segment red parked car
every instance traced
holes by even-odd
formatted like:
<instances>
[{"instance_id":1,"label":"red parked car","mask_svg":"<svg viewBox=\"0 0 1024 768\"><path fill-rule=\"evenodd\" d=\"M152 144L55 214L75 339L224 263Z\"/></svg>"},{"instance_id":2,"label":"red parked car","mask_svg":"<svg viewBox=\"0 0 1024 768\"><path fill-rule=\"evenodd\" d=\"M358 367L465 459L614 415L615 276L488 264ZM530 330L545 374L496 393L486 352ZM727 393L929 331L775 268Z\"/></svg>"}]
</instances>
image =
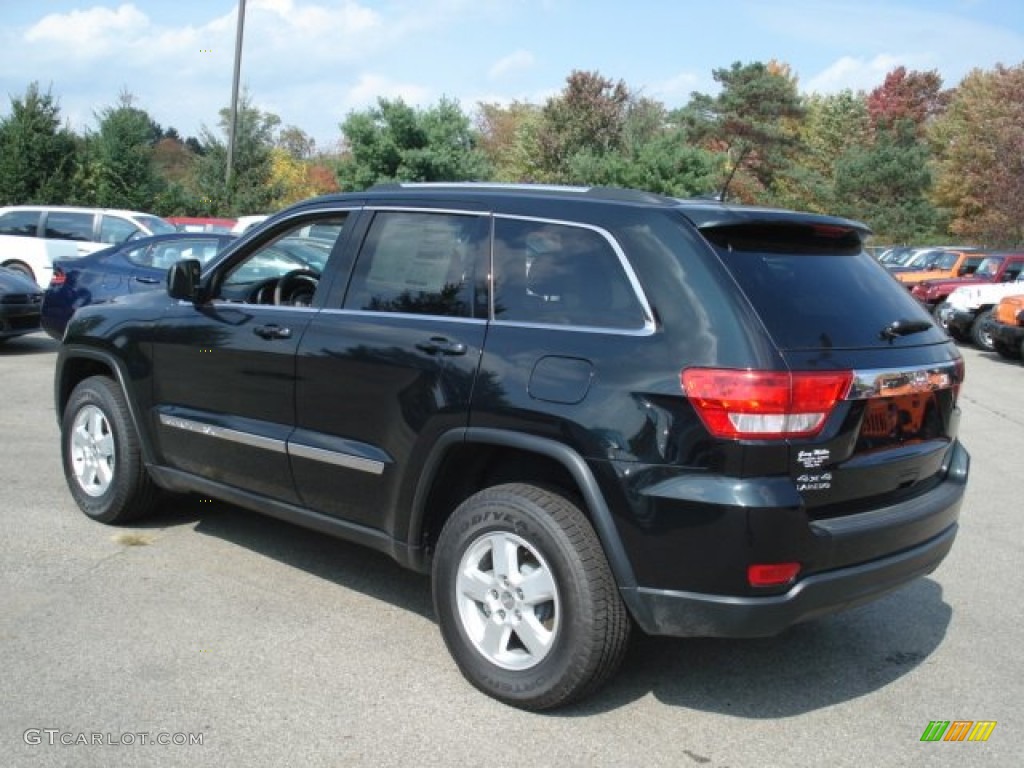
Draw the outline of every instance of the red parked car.
<instances>
[{"instance_id":1,"label":"red parked car","mask_svg":"<svg viewBox=\"0 0 1024 768\"><path fill-rule=\"evenodd\" d=\"M987 255L972 276L922 281L910 289L913 296L935 313L939 307L956 288L966 285L986 283L1013 282L1024 269L1024 253L999 253Z\"/></svg>"}]
</instances>

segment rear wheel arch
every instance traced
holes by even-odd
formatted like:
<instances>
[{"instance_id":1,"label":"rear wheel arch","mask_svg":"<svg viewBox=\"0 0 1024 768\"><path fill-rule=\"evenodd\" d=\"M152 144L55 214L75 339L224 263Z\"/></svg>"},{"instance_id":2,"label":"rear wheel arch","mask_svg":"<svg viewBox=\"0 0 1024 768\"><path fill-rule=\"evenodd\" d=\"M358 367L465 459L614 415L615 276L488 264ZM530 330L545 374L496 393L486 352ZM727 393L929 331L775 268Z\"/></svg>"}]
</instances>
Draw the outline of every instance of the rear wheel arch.
<instances>
[{"instance_id":1,"label":"rear wheel arch","mask_svg":"<svg viewBox=\"0 0 1024 768\"><path fill-rule=\"evenodd\" d=\"M550 488L576 502L595 530L620 589L636 588L635 575L596 478L582 456L565 444L542 437L487 428L470 428L449 433L436 444L421 473L414 497L407 541L422 547L423 557L414 567L423 571L430 569L430 553L447 519L462 501L487 487L516 482Z\"/></svg>"},{"instance_id":2,"label":"rear wheel arch","mask_svg":"<svg viewBox=\"0 0 1024 768\"><path fill-rule=\"evenodd\" d=\"M31 267L25 262L16 259L12 259L2 263L2 266L24 275L35 282L36 281L36 277Z\"/></svg>"}]
</instances>

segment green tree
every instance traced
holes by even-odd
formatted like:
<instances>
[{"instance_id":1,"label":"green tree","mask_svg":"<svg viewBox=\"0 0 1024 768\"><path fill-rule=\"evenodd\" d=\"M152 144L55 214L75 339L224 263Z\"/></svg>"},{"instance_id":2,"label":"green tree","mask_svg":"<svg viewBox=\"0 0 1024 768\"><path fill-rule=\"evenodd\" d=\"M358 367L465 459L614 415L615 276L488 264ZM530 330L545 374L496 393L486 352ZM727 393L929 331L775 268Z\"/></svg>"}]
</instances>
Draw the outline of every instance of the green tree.
<instances>
[{"instance_id":1,"label":"green tree","mask_svg":"<svg viewBox=\"0 0 1024 768\"><path fill-rule=\"evenodd\" d=\"M487 179L491 171L468 116L463 113L457 102L443 98L436 106L421 110L406 105L401 99L391 100L380 98L376 107L360 112L351 112L341 126L346 149L339 163L337 173L342 190L360 190L385 181L457 181Z\"/></svg>"},{"instance_id":2,"label":"green tree","mask_svg":"<svg viewBox=\"0 0 1024 768\"><path fill-rule=\"evenodd\" d=\"M542 116L541 107L527 102L516 101L507 106L494 103L478 103L476 127L480 148L493 170L493 179L503 182L528 182L540 179L543 174L539 160L539 147L538 138Z\"/></svg>"},{"instance_id":3,"label":"green tree","mask_svg":"<svg viewBox=\"0 0 1024 768\"><path fill-rule=\"evenodd\" d=\"M566 181L573 184L611 186L639 189L674 197L692 197L709 193L721 177L723 157L707 150L686 143L684 134L678 131L662 133L634 148L631 153L614 152L603 154L596 154L584 151L576 153L570 160Z\"/></svg>"},{"instance_id":4,"label":"green tree","mask_svg":"<svg viewBox=\"0 0 1024 768\"><path fill-rule=\"evenodd\" d=\"M602 76L598 73L575 70L568 76L564 90L548 100L543 108L537 138L541 171L545 181L558 182L567 181L573 156L582 153L599 157L623 150L626 123L633 97L623 81L616 82Z\"/></svg>"},{"instance_id":5,"label":"green tree","mask_svg":"<svg viewBox=\"0 0 1024 768\"><path fill-rule=\"evenodd\" d=\"M947 110L931 127L930 138L936 154L934 200L950 212L950 231L961 238L993 246L1017 246L1024 243L1024 64L1013 67L999 65L992 71L973 70L955 89Z\"/></svg>"},{"instance_id":6,"label":"green tree","mask_svg":"<svg viewBox=\"0 0 1024 768\"><path fill-rule=\"evenodd\" d=\"M873 140L864 93L845 90L838 93L825 95L813 94L804 98L805 115L799 127L801 152L797 160L790 164L783 177L776 184L774 202L783 206L824 213L834 211L837 204L835 189L837 161L848 151L868 146Z\"/></svg>"},{"instance_id":7,"label":"green tree","mask_svg":"<svg viewBox=\"0 0 1024 768\"><path fill-rule=\"evenodd\" d=\"M838 160L836 170L836 213L863 220L873 229L878 239L883 242L922 242L935 237L940 222L939 213L927 198L931 185L928 147L917 139L915 124L910 120L901 120L891 127L880 131L871 146L853 146Z\"/></svg>"},{"instance_id":8,"label":"green tree","mask_svg":"<svg viewBox=\"0 0 1024 768\"><path fill-rule=\"evenodd\" d=\"M74 198L73 184L78 158L75 138L71 130L61 124L59 105L49 90L41 92L37 83L31 83L22 98L11 97L11 113L0 120L0 204L47 203L51 204L68 202Z\"/></svg>"},{"instance_id":9,"label":"green tree","mask_svg":"<svg viewBox=\"0 0 1024 768\"><path fill-rule=\"evenodd\" d=\"M724 197L729 195L735 182L741 198L763 198L770 195L777 175L792 164L799 141L798 128L803 112L795 78L784 64L754 62L746 65L736 62L728 69L713 69L712 76L722 87L716 97L695 92L686 106L673 115L673 119L687 128L692 138L706 148L726 156L726 170L719 187Z\"/></svg>"},{"instance_id":10,"label":"green tree","mask_svg":"<svg viewBox=\"0 0 1024 768\"><path fill-rule=\"evenodd\" d=\"M316 143L314 139L297 126L290 125L280 130L275 145L296 160L309 160L316 152Z\"/></svg>"},{"instance_id":11,"label":"green tree","mask_svg":"<svg viewBox=\"0 0 1024 768\"><path fill-rule=\"evenodd\" d=\"M150 210L163 186L154 164L154 147L163 132L144 110L134 106L134 96L123 91L116 106L106 108L98 115L99 127L90 144L90 159L95 165L95 203L104 207Z\"/></svg>"},{"instance_id":12,"label":"green tree","mask_svg":"<svg viewBox=\"0 0 1024 768\"><path fill-rule=\"evenodd\" d=\"M228 107L220 110L219 128L224 140L204 125L200 133L202 153L197 160L193 192L202 208L201 213L205 215L240 215L269 212L281 191L272 184L272 152L276 143L276 133L281 121L277 115L262 111L253 104L247 91L243 91L239 99L230 187L226 181L227 157L227 141L231 128L231 111Z\"/></svg>"}]
</instances>

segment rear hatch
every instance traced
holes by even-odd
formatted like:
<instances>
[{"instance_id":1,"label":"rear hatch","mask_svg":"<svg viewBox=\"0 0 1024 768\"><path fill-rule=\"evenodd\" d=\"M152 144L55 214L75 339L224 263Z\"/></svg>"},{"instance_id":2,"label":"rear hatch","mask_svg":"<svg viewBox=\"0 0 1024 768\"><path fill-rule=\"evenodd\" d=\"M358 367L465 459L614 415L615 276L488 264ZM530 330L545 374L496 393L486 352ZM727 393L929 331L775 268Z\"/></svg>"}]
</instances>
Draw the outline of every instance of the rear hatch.
<instances>
[{"instance_id":1,"label":"rear hatch","mask_svg":"<svg viewBox=\"0 0 1024 768\"><path fill-rule=\"evenodd\" d=\"M937 485L945 475L957 429L956 400L964 368L955 346L918 303L862 248L863 227L851 221L807 215L721 223L707 222L700 228L748 299L788 367L790 404L782 427L741 412L762 407L758 388L724 421L735 437L750 443L782 439L788 446L790 475L812 519L856 513L912 497Z\"/></svg>"}]
</instances>

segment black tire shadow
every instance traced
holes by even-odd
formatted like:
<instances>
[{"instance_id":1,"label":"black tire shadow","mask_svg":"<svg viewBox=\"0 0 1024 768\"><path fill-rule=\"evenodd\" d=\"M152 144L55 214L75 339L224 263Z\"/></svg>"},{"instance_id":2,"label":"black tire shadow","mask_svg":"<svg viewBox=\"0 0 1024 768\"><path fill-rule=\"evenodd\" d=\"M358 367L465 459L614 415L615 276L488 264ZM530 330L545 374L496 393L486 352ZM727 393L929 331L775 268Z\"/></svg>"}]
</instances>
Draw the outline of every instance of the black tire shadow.
<instances>
[{"instance_id":1,"label":"black tire shadow","mask_svg":"<svg viewBox=\"0 0 1024 768\"><path fill-rule=\"evenodd\" d=\"M60 345L59 341L52 338L43 332L40 331L10 338L0 343L0 357L24 356L54 353Z\"/></svg>"},{"instance_id":2,"label":"black tire shadow","mask_svg":"<svg viewBox=\"0 0 1024 768\"><path fill-rule=\"evenodd\" d=\"M434 616L428 578L400 566L388 556L358 545L219 501L193 496L180 496L168 494L161 502L155 513L144 520L132 524L132 528L162 528L193 524L197 533L219 538L331 582L359 592L432 620Z\"/></svg>"},{"instance_id":3,"label":"black tire shadow","mask_svg":"<svg viewBox=\"0 0 1024 768\"><path fill-rule=\"evenodd\" d=\"M869 605L793 627L777 637L745 640L661 638L636 633L622 669L605 691L564 715L585 715L613 709L650 694L667 705L752 719L772 719L792 717L868 695L891 684L927 659L942 644L952 617L952 607L943 601L939 583L923 578Z\"/></svg>"},{"instance_id":4,"label":"black tire shadow","mask_svg":"<svg viewBox=\"0 0 1024 768\"><path fill-rule=\"evenodd\" d=\"M925 577L867 606L794 627L773 638L735 640L650 637L636 630L622 668L608 685L578 704L548 714L560 717L577 717L612 711L652 694L665 705L752 719L788 718L872 694L910 672L930 656L942 642L951 621L952 607L943 601L940 584ZM428 577L402 568L384 554L231 505L194 497L169 496L155 514L132 528L161 528L195 523L194 531L227 541L310 574L436 622Z\"/></svg>"}]
</instances>

